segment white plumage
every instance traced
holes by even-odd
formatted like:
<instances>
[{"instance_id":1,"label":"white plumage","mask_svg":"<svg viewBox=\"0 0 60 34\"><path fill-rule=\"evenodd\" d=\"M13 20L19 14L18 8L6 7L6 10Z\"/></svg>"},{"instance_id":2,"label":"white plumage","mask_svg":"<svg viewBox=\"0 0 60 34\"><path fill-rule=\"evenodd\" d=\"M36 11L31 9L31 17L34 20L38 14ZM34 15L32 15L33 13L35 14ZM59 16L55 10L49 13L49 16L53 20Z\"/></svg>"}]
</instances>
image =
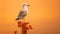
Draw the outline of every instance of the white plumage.
<instances>
[{"instance_id":1,"label":"white plumage","mask_svg":"<svg viewBox=\"0 0 60 34\"><path fill-rule=\"evenodd\" d=\"M23 4L22 9L23 10L20 10L18 17L15 19L18 20L22 19L27 15L28 11L28 8L26 7L30 5Z\"/></svg>"}]
</instances>

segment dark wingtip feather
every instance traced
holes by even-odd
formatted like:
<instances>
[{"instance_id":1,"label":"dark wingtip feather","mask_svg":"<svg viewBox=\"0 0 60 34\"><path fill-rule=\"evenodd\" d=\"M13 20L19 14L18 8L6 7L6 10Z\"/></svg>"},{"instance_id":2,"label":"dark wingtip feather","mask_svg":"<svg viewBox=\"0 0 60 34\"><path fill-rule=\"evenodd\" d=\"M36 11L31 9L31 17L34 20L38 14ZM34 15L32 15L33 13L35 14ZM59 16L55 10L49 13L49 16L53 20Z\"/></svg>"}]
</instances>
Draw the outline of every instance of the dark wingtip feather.
<instances>
[{"instance_id":1,"label":"dark wingtip feather","mask_svg":"<svg viewBox=\"0 0 60 34\"><path fill-rule=\"evenodd\" d=\"M16 20L19 20L19 18L16 18Z\"/></svg>"}]
</instances>

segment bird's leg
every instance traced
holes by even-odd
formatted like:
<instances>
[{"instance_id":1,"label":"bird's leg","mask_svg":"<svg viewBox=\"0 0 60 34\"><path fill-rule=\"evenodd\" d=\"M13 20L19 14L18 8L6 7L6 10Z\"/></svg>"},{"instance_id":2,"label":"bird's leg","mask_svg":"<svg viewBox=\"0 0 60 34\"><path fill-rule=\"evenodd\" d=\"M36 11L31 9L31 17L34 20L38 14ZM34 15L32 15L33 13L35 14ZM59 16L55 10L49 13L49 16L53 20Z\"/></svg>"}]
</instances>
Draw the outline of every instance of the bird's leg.
<instances>
[{"instance_id":1,"label":"bird's leg","mask_svg":"<svg viewBox=\"0 0 60 34\"><path fill-rule=\"evenodd\" d=\"M23 18L24 24L25 22L25 18Z\"/></svg>"}]
</instances>

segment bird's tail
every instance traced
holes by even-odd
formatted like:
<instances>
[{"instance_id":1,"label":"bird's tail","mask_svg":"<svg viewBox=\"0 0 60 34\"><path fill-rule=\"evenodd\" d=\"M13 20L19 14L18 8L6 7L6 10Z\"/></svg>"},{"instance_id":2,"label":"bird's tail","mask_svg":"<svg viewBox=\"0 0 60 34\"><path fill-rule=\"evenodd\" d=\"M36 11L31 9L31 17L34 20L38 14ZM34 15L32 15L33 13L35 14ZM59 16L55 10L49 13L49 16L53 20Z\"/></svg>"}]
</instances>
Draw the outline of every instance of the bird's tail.
<instances>
[{"instance_id":1,"label":"bird's tail","mask_svg":"<svg viewBox=\"0 0 60 34\"><path fill-rule=\"evenodd\" d=\"M20 18L16 18L16 20L20 20Z\"/></svg>"}]
</instances>

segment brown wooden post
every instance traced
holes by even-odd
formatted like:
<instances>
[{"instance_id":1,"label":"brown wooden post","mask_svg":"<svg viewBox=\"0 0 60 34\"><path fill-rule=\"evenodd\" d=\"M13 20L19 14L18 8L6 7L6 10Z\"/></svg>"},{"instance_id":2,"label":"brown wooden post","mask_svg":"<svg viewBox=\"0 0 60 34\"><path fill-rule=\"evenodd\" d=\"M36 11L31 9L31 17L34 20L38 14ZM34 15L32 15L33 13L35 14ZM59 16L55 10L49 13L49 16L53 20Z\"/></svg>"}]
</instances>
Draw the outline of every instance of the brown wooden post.
<instances>
[{"instance_id":1,"label":"brown wooden post","mask_svg":"<svg viewBox=\"0 0 60 34\"><path fill-rule=\"evenodd\" d=\"M24 30L24 28L22 28L22 34L27 34L27 30Z\"/></svg>"},{"instance_id":2,"label":"brown wooden post","mask_svg":"<svg viewBox=\"0 0 60 34\"><path fill-rule=\"evenodd\" d=\"M27 30L25 28L25 23L23 23L22 26L22 34L27 34Z\"/></svg>"},{"instance_id":3,"label":"brown wooden post","mask_svg":"<svg viewBox=\"0 0 60 34\"><path fill-rule=\"evenodd\" d=\"M18 21L18 27L21 27L22 29L22 34L27 34L27 30L32 29L31 25L29 25L29 22L25 22L25 23L21 21ZM15 31L15 33L16 33L16 32Z\"/></svg>"}]
</instances>

